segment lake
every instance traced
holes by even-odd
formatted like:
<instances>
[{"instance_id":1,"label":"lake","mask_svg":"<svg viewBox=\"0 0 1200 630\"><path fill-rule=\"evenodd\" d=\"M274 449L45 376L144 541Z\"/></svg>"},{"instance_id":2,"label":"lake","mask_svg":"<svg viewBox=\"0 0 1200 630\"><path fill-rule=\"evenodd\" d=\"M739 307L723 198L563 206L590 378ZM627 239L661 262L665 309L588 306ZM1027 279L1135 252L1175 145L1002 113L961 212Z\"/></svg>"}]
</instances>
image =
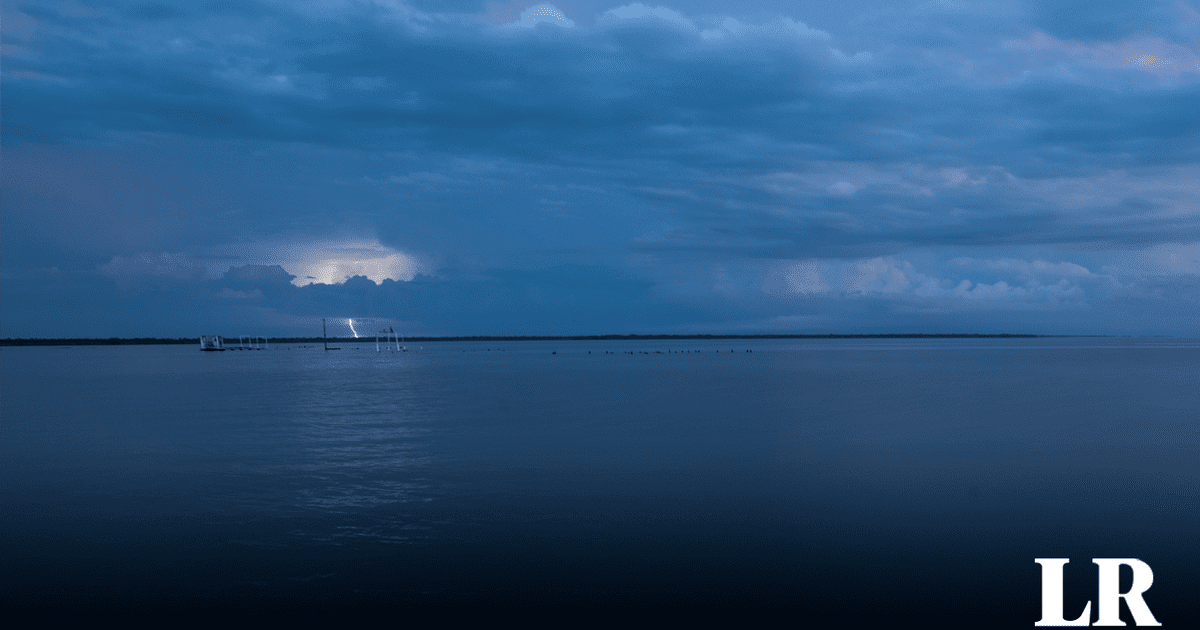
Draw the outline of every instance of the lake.
<instances>
[{"instance_id":1,"label":"lake","mask_svg":"<svg viewBox=\"0 0 1200 630\"><path fill-rule=\"evenodd\" d=\"M263 618L443 614L569 622L592 618L702 620L725 615L749 622L915 624L931 627L1028 627L1041 617L1039 557L1066 557L1065 610L1072 619L1096 596L1096 557L1139 558L1154 568L1154 584L1144 599L1163 626L1195 625L1200 548L1200 340L1157 338L425 342L405 352L375 352L375 343L342 343L338 352L292 344L259 351L206 353L191 345L0 348L0 532L2 608L71 616Z\"/></svg>"}]
</instances>

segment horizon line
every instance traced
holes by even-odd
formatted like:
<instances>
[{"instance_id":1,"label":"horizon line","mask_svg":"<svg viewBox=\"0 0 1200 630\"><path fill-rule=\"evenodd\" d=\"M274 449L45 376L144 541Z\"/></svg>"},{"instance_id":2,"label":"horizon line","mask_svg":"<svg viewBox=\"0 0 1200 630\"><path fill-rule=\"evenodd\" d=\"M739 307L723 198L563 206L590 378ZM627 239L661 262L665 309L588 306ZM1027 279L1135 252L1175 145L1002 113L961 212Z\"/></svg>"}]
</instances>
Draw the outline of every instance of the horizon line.
<instances>
[{"instance_id":1,"label":"horizon line","mask_svg":"<svg viewBox=\"0 0 1200 630\"><path fill-rule=\"evenodd\" d=\"M749 339L884 339L991 338L1040 338L1095 337L1099 338L1132 337L1131 335L1003 333L818 333L698 334L614 334L592 335L469 335L447 336L405 336L404 342L475 341L577 341ZM0 338L0 346L51 345L178 345L200 342L198 337L138 337ZM256 337L274 343L318 343L327 338L320 337L267 337L260 335ZM370 343L374 336L360 337L327 337L329 341ZM1142 335L1148 337L1174 337L1170 335ZM227 340L239 339L235 336L221 336Z\"/></svg>"}]
</instances>

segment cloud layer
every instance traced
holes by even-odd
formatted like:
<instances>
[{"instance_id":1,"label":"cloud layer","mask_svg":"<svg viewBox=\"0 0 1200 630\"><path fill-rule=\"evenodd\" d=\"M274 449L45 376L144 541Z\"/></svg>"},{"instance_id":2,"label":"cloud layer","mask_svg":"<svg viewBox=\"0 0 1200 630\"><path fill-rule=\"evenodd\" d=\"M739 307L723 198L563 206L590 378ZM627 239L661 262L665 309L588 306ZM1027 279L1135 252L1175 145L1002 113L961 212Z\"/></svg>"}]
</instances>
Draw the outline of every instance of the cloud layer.
<instances>
[{"instance_id":1,"label":"cloud layer","mask_svg":"<svg viewBox=\"0 0 1200 630\"><path fill-rule=\"evenodd\" d=\"M1200 265L1200 13L1193 2L1110 3L942 2L850 2L836 10L780 4L488 4L349 0L325 3L19 3L4 6L3 124L3 336L141 333L117 314L158 308L179 334L241 318L284 331L321 316L388 316L430 334L683 331L1019 330L1033 332L1187 333ZM72 313L96 308L113 308L83 324Z\"/></svg>"}]
</instances>

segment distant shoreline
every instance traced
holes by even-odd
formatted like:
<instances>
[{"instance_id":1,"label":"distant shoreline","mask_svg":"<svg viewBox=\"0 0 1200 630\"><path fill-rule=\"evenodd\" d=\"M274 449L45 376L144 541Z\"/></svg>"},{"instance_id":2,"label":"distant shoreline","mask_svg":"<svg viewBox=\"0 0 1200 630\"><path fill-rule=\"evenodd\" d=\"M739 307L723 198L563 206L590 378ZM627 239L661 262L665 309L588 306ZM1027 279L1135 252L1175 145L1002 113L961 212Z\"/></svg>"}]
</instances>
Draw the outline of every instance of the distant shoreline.
<instances>
[{"instance_id":1,"label":"distant shoreline","mask_svg":"<svg viewBox=\"0 0 1200 630\"><path fill-rule=\"evenodd\" d=\"M697 340L812 339L950 339L1009 338L1086 337L1102 337L1103 335L980 334L972 333L890 333L886 334L730 334L726 335L704 334L680 335L574 335L552 336L438 336L430 337L416 336L403 338L405 343L454 341L476 342L489 341L609 341ZM199 344L199 336L183 338L11 338L0 339L0 346L73 346L96 345L174 345ZM369 343L375 340L375 336L365 337L330 337L326 340L320 337L289 337L267 338L269 343L321 343L325 341L340 343ZM236 344L238 336L224 337L226 345Z\"/></svg>"}]
</instances>

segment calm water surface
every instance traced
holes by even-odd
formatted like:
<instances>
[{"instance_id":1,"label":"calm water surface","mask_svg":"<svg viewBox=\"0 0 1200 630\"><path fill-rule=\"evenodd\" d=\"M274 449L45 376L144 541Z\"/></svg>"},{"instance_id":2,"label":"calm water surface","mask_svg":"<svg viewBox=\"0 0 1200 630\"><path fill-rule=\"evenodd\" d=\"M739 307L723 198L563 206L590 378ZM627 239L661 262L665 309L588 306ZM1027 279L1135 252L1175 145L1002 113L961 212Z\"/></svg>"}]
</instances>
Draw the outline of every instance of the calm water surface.
<instances>
[{"instance_id":1,"label":"calm water surface","mask_svg":"<svg viewBox=\"0 0 1200 630\"><path fill-rule=\"evenodd\" d=\"M1094 557L1138 557L1154 567L1155 582L1145 599L1164 626L1198 624L1193 602L1200 573L1200 339L1061 339L427 343L417 352L375 352L374 344L346 344L337 352L291 345L252 352L203 353L191 346L7 347L0 350L0 541L3 608L75 614L157 615L184 610L207 615L481 611L519 615L736 615L762 618L784 613L801 625L839 616L877 625L1028 627L1040 617L1040 573L1034 557L1069 557L1066 608L1071 617L1096 593Z\"/></svg>"}]
</instances>

